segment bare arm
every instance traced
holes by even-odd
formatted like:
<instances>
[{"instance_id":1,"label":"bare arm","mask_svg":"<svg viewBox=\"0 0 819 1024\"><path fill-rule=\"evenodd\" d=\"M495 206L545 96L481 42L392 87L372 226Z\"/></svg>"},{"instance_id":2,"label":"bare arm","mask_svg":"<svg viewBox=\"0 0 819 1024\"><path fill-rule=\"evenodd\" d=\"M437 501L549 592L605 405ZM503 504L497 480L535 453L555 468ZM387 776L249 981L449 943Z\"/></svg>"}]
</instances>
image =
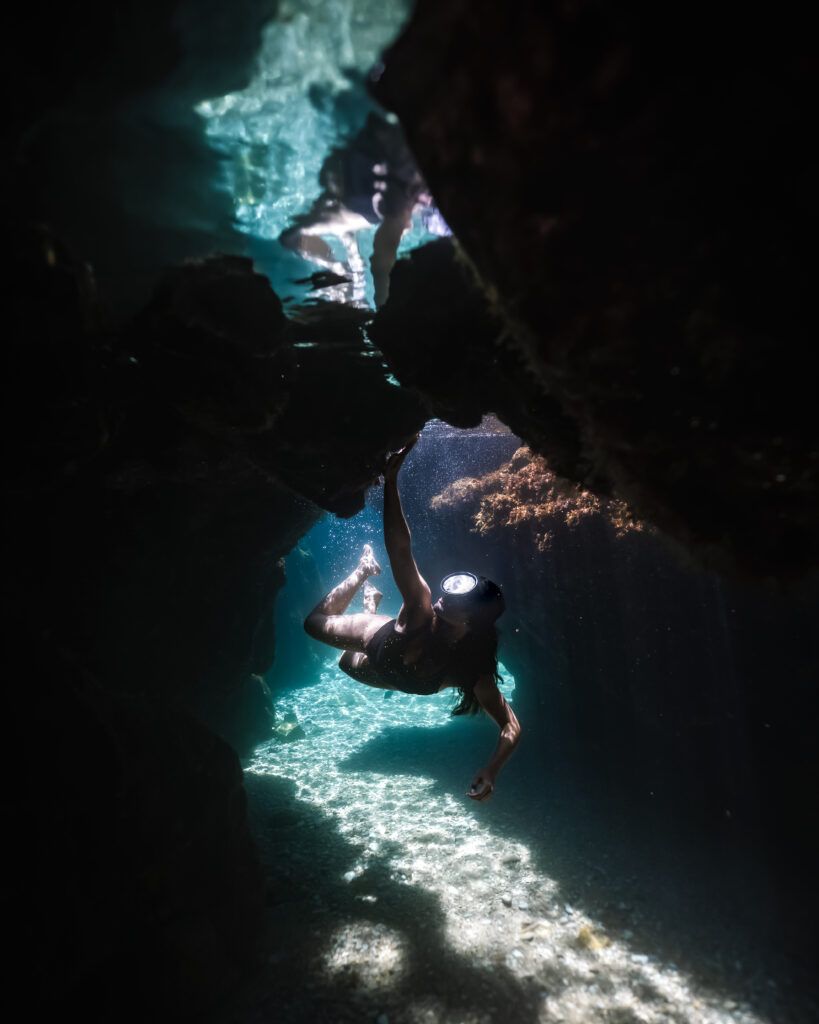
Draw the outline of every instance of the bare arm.
<instances>
[{"instance_id":1,"label":"bare arm","mask_svg":"<svg viewBox=\"0 0 819 1024\"><path fill-rule=\"evenodd\" d=\"M476 800L484 800L491 797L498 772L514 751L519 741L521 730L520 724L514 712L498 689L494 679L490 676L481 676L475 686L474 693L481 705L500 727L500 735L495 749L487 765L478 772L473 780L467 795Z\"/></svg>"},{"instance_id":2,"label":"bare arm","mask_svg":"<svg viewBox=\"0 0 819 1024\"><path fill-rule=\"evenodd\" d=\"M423 620L433 616L430 588L419 572L412 553L410 530L403 513L398 490L397 479L401 464L415 442L390 457L384 475L384 531L385 545L396 584L401 594L404 604L398 617L399 625L413 627L421 624Z\"/></svg>"},{"instance_id":3,"label":"bare arm","mask_svg":"<svg viewBox=\"0 0 819 1024\"><path fill-rule=\"evenodd\" d=\"M390 273L396 261L397 252L403 232L410 225L411 205L397 215L385 216L375 233L371 263L375 293L375 304L378 309L386 303L389 294Z\"/></svg>"}]
</instances>

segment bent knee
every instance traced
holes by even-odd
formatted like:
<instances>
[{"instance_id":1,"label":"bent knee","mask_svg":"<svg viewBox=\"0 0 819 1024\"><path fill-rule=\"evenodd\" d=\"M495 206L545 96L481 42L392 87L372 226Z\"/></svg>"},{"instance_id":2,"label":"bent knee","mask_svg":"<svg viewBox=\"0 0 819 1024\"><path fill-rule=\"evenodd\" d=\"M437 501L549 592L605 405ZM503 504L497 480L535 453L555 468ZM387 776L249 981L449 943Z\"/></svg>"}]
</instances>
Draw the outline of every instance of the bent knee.
<instances>
[{"instance_id":1,"label":"bent knee","mask_svg":"<svg viewBox=\"0 0 819 1024\"><path fill-rule=\"evenodd\" d=\"M304 629L307 634L313 638L318 639L323 639L326 616L320 614L312 611L304 620Z\"/></svg>"},{"instance_id":2,"label":"bent knee","mask_svg":"<svg viewBox=\"0 0 819 1024\"><path fill-rule=\"evenodd\" d=\"M342 654L338 662L339 668L356 681L374 685L373 673L369 670L367 658L363 653L350 650L345 650Z\"/></svg>"},{"instance_id":3,"label":"bent knee","mask_svg":"<svg viewBox=\"0 0 819 1024\"><path fill-rule=\"evenodd\" d=\"M357 672L357 657L355 653L346 649L342 654L338 662L339 669L352 678L358 681Z\"/></svg>"}]
</instances>

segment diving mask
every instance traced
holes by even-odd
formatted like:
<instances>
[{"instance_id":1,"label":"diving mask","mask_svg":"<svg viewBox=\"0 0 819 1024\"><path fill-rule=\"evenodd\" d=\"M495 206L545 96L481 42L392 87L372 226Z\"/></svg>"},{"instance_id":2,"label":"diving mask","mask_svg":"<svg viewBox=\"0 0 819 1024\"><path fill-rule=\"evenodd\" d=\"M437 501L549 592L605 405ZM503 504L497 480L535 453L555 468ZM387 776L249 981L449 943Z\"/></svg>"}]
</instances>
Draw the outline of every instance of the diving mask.
<instances>
[{"instance_id":1,"label":"diving mask","mask_svg":"<svg viewBox=\"0 0 819 1024\"><path fill-rule=\"evenodd\" d=\"M468 572L458 572L449 574L442 580L440 585L443 593L448 596L457 597L465 596L475 589L479 582L478 578L475 574Z\"/></svg>"}]
</instances>

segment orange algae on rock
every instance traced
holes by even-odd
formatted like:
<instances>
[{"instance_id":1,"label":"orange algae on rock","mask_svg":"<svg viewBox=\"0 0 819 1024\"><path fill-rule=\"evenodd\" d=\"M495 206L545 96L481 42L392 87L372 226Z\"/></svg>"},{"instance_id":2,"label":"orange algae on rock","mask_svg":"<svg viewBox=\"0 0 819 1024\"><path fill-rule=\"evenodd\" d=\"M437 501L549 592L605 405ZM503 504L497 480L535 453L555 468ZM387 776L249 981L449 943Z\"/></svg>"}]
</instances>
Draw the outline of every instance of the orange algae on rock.
<instances>
[{"instance_id":1,"label":"orange algae on rock","mask_svg":"<svg viewBox=\"0 0 819 1024\"><path fill-rule=\"evenodd\" d=\"M618 537L630 532L641 531L649 528L637 519L623 500L602 498L557 476L549 468L545 460L523 445L516 451L508 462L496 470L477 478L471 477L459 479L433 498L430 505L433 510L462 509L471 517L473 531L484 536L499 528L514 528L527 524L533 529L535 543L539 551L548 550L556 528L562 526L572 529L588 517L600 517L609 523Z\"/></svg>"}]
</instances>

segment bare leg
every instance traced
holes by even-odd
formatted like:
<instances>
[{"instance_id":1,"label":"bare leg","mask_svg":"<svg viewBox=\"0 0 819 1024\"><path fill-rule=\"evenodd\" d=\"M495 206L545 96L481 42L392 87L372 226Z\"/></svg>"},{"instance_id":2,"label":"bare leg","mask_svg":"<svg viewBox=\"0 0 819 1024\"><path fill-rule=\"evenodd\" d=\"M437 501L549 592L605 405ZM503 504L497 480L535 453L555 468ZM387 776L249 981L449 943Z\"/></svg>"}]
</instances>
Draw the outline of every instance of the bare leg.
<instances>
[{"instance_id":1,"label":"bare leg","mask_svg":"<svg viewBox=\"0 0 819 1024\"><path fill-rule=\"evenodd\" d=\"M368 582L363 589L363 600L364 610L371 614L376 614L379 605L384 595Z\"/></svg>"},{"instance_id":2,"label":"bare leg","mask_svg":"<svg viewBox=\"0 0 819 1024\"><path fill-rule=\"evenodd\" d=\"M399 213L385 217L377 229L373 241L373 251L371 259L371 268L373 276L376 308L380 308L386 303L389 293L390 273L396 261L397 253L402 235L411 222L412 204Z\"/></svg>"},{"instance_id":3,"label":"bare leg","mask_svg":"<svg viewBox=\"0 0 819 1024\"><path fill-rule=\"evenodd\" d=\"M362 583L371 576L380 574L381 568L375 559L372 548L369 544L365 544L357 567L349 576L329 592L319 603L310 615L318 614L327 616L343 614L351 602L355 594Z\"/></svg>"},{"instance_id":4,"label":"bare leg","mask_svg":"<svg viewBox=\"0 0 819 1024\"><path fill-rule=\"evenodd\" d=\"M368 612L348 615L344 613L361 585L371 576L382 572L369 545L364 545L362 555L355 570L324 597L307 617L304 624L306 632L314 638L335 647L355 651L363 651L367 642L376 630L387 621L389 617Z\"/></svg>"}]
</instances>

